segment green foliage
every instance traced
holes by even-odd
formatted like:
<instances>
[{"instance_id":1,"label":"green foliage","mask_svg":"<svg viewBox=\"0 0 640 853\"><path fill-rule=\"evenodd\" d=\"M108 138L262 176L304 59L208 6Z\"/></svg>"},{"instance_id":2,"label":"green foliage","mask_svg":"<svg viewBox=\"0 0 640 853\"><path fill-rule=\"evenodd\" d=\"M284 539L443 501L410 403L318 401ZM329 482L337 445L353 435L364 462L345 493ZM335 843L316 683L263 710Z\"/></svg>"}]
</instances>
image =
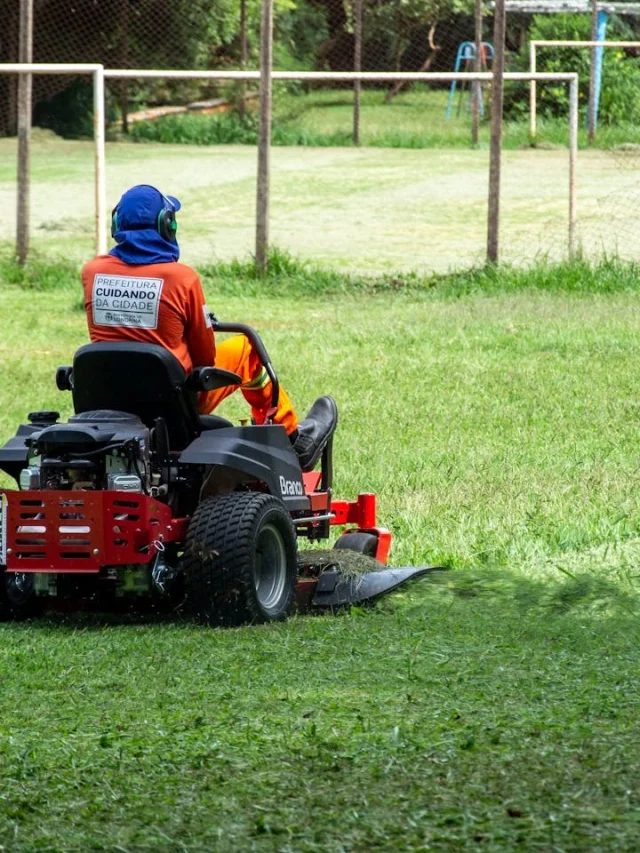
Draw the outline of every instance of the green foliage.
<instances>
[{"instance_id":1,"label":"green foliage","mask_svg":"<svg viewBox=\"0 0 640 853\"><path fill-rule=\"evenodd\" d=\"M37 126L53 130L57 135L71 139L84 138L92 138L94 133L93 122L93 93L92 80L80 77L72 80L66 88L47 101L38 102L34 110L33 122Z\"/></svg>"},{"instance_id":2,"label":"green foliage","mask_svg":"<svg viewBox=\"0 0 640 853\"><path fill-rule=\"evenodd\" d=\"M384 104L384 91L366 89L361 96L361 142L363 146L416 149L431 148L468 148L470 144L470 120L464 109L465 96L461 95L459 116L456 110L452 119L443 122L448 92L415 87L396 96L391 104ZM352 142L353 96L348 90L315 89L306 92L297 84L278 85L274 89L274 115L271 140L274 145L299 145L321 147L351 146ZM137 122L131 129L130 136L133 141L210 145L228 142L255 145L257 138L257 116L254 105L241 120L235 112L207 115L189 113L163 117L154 121ZM526 86L510 83L504 88L511 116L520 115L518 120L506 121L504 129L503 148L514 149L529 145L528 96ZM601 124L596 142L599 147L610 148L622 143L640 142L640 124L622 120L615 124ZM567 111L555 118L541 117L538 124L538 144L550 143L561 146L568 145ZM488 119L481 124L480 147L488 147ZM587 144L586 130L582 122L579 128L579 145ZM560 87L557 94L564 97L564 88Z\"/></svg>"},{"instance_id":3,"label":"green foliage","mask_svg":"<svg viewBox=\"0 0 640 853\"><path fill-rule=\"evenodd\" d=\"M136 122L130 129L130 138L137 142L151 142L204 145L221 144L257 144L257 123L255 114L249 112L243 120L237 113L231 112L225 114L204 116L191 114L168 115L153 121Z\"/></svg>"},{"instance_id":4,"label":"green foliage","mask_svg":"<svg viewBox=\"0 0 640 853\"><path fill-rule=\"evenodd\" d=\"M438 299L458 299L464 297L532 291L581 294L610 294L640 291L640 265L613 257L594 262L583 259L553 263L543 260L527 266L491 265L442 274L423 275L413 272L398 272L379 275L347 274L299 259L287 251L274 247L269 254L268 272L264 275L256 271L254 260L223 262L198 265L198 271L206 286L224 295L257 297L267 294L278 297L323 296L345 294L360 295L382 293L420 295ZM19 266L8 247L0 255L0 285L15 285L28 290L56 290L77 289L80 278L80 265L64 259L52 260L33 252L26 266Z\"/></svg>"},{"instance_id":5,"label":"green foliage","mask_svg":"<svg viewBox=\"0 0 640 853\"><path fill-rule=\"evenodd\" d=\"M603 54L602 82L598 117L601 124L610 125L629 123L640 124L640 103L637 94L640 84L640 58L627 55L623 49L605 48ZM560 72L575 72L580 75L579 104L584 114L588 106L590 67L590 51L586 49L545 47L539 49L537 56L537 71ZM591 36L590 16L574 14L535 15L529 31L529 39L552 40L589 40ZM540 115L550 118L567 115L569 94L567 85L542 84L538 86L538 107ZM528 88L520 86L507 91L505 102L506 115L512 118L524 117L528 112ZM626 26L620 19L613 17L610 23L607 34L607 40L623 40L629 36ZM528 50L522 54L518 63L519 68L528 68Z\"/></svg>"},{"instance_id":6,"label":"green foliage","mask_svg":"<svg viewBox=\"0 0 640 853\"><path fill-rule=\"evenodd\" d=\"M317 52L320 46L329 36L326 14L321 5L300 0L278 11L274 19L273 67L277 70L313 70L316 65Z\"/></svg>"},{"instance_id":7,"label":"green foliage","mask_svg":"<svg viewBox=\"0 0 640 853\"><path fill-rule=\"evenodd\" d=\"M29 290L56 290L77 287L80 279L80 269L79 265L65 259L53 260L48 257L39 256L37 252L31 250L28 262L25 266L20 266L8 249L0 253L0 284L16 285Z\"/></svg>"}]
</instances>

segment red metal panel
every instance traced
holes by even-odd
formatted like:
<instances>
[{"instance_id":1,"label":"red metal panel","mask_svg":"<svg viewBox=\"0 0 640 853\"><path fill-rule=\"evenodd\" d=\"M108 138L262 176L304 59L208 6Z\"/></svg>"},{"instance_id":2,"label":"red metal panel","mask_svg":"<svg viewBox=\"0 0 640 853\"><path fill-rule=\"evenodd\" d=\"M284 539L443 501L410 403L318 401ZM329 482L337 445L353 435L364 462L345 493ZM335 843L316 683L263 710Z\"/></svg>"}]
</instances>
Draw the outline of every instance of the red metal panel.
<instances>
[{"instance_id":1,"label":"red metal panel","mask_svg":"<svg viewBox=\"0 0 640 853\"><path fill-rule=\"evenodd\" d=\"M104 566L147 564L156 551L155 542L164 543L182 538L186 532L187 519L173 519L170 508L153 498L137 493L110 491L99 492L83 491L26 491L6 490L7 508L6 531L7 570L26 572L75 572L96 573Z\"/></svg>"},{"instance_id":2,"label":"red metal panel","mask_svg":"<svg viewBox=\"0 0 640 853\"><path fill-rule=\"evenodd\" d=\"M382 528L375 528L366 532L372 532L377 534L378 538L376 553L376 559L380 562L386 565L391 547L392 534L388 529Z\"/></svg>"},{"instance_id":3,"label":"red metal panel","mask_svg":"<svg viewBox=\"0 0 640 853\"><path fill-rule=\"evenodd\" d=\"M310 510L313 512L328 512L330 508L330 495L326 492L314 492L307 495L310 501Z\"/></svg>"},{"instance_id":4,"label":"red metal panel","mask_svg":"<svg viewBox=\"0 0 640 853\"><path fill-rule=\"evenodd\" d=\"M302 476L304 485L305 493L308 494L318 491L322 475L320 471L312 471L310 472L303 472Z\"/></svg>"},{"instance_id":5,"label":"red metal panel","mask_svg":"<svg viewBox=\"0 0 640 853\"><path fill-rule=\"evenodd\" d=\"M168 541L172 518L171 510L168 506L142 494L122 492L103 492L105 533L104 542L104 553L101 559L102 565L146 564L155 552L153 542Z\"/></svg>"},{"instance_id":6,"label":"red metal panel","mask_svg":"<svg viewBox=\"0 0 640 853\"><path fill-rule=\"evenodd\" d=\"M102 503L100 493L73 491L55 492L9 491L5 493L7 500L7 541L6 545L7 569L11 571L72 572L98 572L100 565L99 557L103 549Z\"/></svg>"},{"instance_id":7,"label":"red metal panel","mask_svg":"<svg viewBox=\"0 0 640 853\"><path fill-rule=\"evenodd\" d=\"M331 503L331 511L335 514L330 523L334 525L356 524L360 529L369 528L375 528L376 524L376 498L375 494L364 493L359 495L357 501L345 501L333 500Z\"/></svg>"}]
</instances>

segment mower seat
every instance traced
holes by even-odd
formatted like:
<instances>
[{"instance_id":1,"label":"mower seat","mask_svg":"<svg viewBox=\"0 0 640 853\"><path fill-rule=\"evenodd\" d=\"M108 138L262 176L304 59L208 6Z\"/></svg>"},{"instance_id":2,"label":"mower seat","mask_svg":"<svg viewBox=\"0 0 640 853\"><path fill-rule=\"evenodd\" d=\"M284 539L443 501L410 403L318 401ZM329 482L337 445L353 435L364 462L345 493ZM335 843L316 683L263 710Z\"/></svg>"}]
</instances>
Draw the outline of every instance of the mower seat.
<instances>
[{"instance_id":1,"label":"mower seat","mask_svg":"<svg viewBox=\"0 0 640 853\"><path fill-rule=\"evenodd\" d=\"M202 431L230 426L227 420L210 415L198 416L196 391L187 388L188 378L182 366L172 353L158 345L133 342L99 342L85 345L76 352L73 365L73 400L76 419L97 419L109 414L137 418L149 428L153 427L157 418L163 418L166 422L171 450L180 451L187 447Z\"/></svg>"}]
</instances>

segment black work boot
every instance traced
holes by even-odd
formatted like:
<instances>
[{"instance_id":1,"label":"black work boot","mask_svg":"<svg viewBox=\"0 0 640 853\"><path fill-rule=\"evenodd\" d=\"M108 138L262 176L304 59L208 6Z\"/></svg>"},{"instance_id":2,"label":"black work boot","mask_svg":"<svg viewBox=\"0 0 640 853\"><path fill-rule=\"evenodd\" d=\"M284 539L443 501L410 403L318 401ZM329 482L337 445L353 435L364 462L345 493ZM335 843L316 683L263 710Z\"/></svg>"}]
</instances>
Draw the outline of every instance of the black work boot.
<instances>
[{"instance_id":1,"label":"black work boot","mask_svg":"<svg viewBox=\"0 0 640 853\"><path fill-rule=\"evenodd\" d=\"M298 456L302 471L310 471L314 469L328 440L336 428L338 417L336 402L330 396L322 396L317 399L309 411L306 418L298 424L293 447Z\"/></svg>"}]
</instances>

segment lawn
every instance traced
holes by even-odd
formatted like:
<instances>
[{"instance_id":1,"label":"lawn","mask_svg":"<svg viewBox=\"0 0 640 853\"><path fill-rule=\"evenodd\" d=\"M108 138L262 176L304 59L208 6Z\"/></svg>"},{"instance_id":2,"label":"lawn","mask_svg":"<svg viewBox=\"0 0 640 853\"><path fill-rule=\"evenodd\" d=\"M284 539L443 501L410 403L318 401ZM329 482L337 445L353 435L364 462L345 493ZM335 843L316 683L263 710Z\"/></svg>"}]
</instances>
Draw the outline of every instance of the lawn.
<instances>
[{"instance_id":1,"label":"lawn","mask_svg":"<svg viewBox=\"0 0 640 853\"><path fill-rule=\"evenodd\" d=\"M362 488L379 492L381 518L394 532L393 563L447 562L452 572L385 599L377 608L331 617L298 617L283 625L214 632L184 623L61 618L0 628L0 841L7 851L303 851L482 850L635 851L640 817L637 670L640 521L637 510L637 413L640 316L636 270L609 263L594 271L583 265L521 277L508 271L425 281L399 277L359 281L291 268L260 283L240 267L203 269L207 301L221 318L250 321L261 330L283 383L302 410L320 393L334 393L342 414L336 442L336 492L349 498ZM27 410L52 407L68 413L70 400L54 389L54 371L87 338L77 288L65 287L62 273L50 291L1 286L0 437L8 437ZM234 418L245 411L241 400L233 400L225 411Z\"/></svg>"},{"instance_id":2,"label":"lawn","mask_svg":"<svg viewBox=\"0 0 640 853\"><path fill-rule=\"evenodd\" d=\"M458 149L320 148L274 147L272 157L271 242L297 255L340 270L377 272L402 270L441 271L469 266L484 258L486 246L488 179L488 151ZM178 196L184 204L179 223L183 259L188 262L211 262L249 256L254 246L256 151L251 146L201 146L112 143L107 145L107 194L109 211L125 188L146 181ZM504 154L501 239L502 259L518 263L544 256L558 258L566 256L568 219L568 154L566 150L508 150ZM32 247L49 258L60 254L80 261L93 253L93 155L91 143L42 138L33 144ZM640 251L633 220L628 214L637 194L636 149L626 152L581 151L578 160L578 237L586 254L606 252L636 259ZM0 224L7 243L15 232L15 140L1 139L0 144Z\"/></svg>"}]
</instances>

